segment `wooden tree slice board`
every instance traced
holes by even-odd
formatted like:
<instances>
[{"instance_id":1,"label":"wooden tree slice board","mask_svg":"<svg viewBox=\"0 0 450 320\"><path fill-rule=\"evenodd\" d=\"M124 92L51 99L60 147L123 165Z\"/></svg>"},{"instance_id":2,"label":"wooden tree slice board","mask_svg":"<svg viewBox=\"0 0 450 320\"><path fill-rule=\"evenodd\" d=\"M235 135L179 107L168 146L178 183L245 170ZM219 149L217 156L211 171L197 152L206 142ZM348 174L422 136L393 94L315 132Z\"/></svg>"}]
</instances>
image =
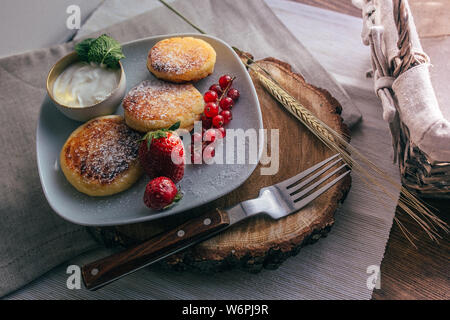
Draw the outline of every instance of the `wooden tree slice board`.
<instances>
[{"instance_id":1,"label":"wooden tree slice board","mask_svg":"<svg viewBox=\"0 0 450 320\"><path fill-rule=\"evenodd\" d=\"M288 257L297 253L302 246L315 241L327 234L334 222L334 214L340 202L344 200L351 184L351 179L349 175L300 211L282 219L275 221L263 216L255 217L234 226L222 233L192 248L165 259L161 264L178 269L197 269L203 271L215 271L237 267L257 272L263 268L274 269ZM229 194L203 207L169 218L138 224L113 227L91 229L94 235L106 245L120 244L128 246L147 239L161 232L168 230L185 221L194 215L198 215L213 208L225 208L242 201L257 197L260 189L288 178L331 156L333 152L326 147L316 138L296 119L270 96L260 84L254 74L250 71L259 98L265 129L279 129L279 172L274 175L261 175L261 163L243 185ZM256 62L267 70L284 88L317 116L335 130L343 134L350 135L340 116L341 106L328 92L306 83L302 76L293 72L288 64L273 58L267 58Z\"/></svg>"}]
</instances>

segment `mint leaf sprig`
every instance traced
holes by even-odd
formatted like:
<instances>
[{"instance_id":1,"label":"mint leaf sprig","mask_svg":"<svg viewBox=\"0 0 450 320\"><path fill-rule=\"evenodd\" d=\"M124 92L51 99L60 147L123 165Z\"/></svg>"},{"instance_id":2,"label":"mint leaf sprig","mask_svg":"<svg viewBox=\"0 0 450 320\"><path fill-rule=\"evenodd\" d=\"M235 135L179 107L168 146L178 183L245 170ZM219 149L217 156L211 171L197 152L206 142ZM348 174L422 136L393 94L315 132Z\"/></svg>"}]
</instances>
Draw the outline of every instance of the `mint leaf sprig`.
<instances>
[{"instance_id":1,"label":"mint leaf sprig","mask_svg":"<svg viewBox=\"0 0 450 320\"><path fill-rule=\"evenodd\" d=\"M96 63L100 65L105 65L110 68L116 69L119 68L119 60L125 58L120 43L111 37L105 34L104 34L97 38L88 38L82 41L75 46L75 50L78 55L80 60L88 62L92 62Z\"/></svg>"}]
</instances>

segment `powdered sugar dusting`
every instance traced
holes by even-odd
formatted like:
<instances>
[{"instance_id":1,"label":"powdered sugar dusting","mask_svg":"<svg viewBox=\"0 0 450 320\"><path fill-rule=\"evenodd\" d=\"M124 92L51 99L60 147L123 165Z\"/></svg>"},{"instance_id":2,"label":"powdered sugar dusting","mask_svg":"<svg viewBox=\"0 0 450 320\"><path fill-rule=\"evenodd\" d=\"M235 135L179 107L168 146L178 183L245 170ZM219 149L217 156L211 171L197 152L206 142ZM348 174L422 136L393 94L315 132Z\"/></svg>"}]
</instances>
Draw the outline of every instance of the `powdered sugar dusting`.
<instances>
[{"instance_id":1,"label":"powdered sugar dusting","mask_svg":"<svg viewBox=\"0 0 450 320\"><path fill-rule=\"evenodd\" d=\"M202 96L192 84L173 84L158 80L145 80L131 89L123 101L123 106L125 110L132 114L135 118L143 120L162 120L170 118L182 117L184 115L193 113L192 106L202 100Z\"/></svg>"},{"instance_id":2,"label":"powdered sugar dusting","mask_svg":"<svg viewBox=\"0 0 450 320\"><path fill-rule=\"evenodd\" d=\"M151 64L154 69L160 72L164 72L179 75L200 68L205 63L209 56L208 52L201 46L194 42L197 45L193 45L192 41L200 41L192 38L188 40L184 38L173 38L161 41L152 48L149 54L149 58L151 59Z\"/></svg>"},{"instance_id":3,"label":"powdered sugar dusting","mask_svg":"<svg viewBox=\"0 0 450 320\"><path fill-rule=\"evenodd\" d=\"M82 176L91 180L95 180L102 184L110 183L119 175L128 169L133 161L137 161L140 134L126 126L122 119L100 119L91 122L81 131L70 139L65 149L65 157L75 171L76 171Z\"/></svg>"}]
</instances>

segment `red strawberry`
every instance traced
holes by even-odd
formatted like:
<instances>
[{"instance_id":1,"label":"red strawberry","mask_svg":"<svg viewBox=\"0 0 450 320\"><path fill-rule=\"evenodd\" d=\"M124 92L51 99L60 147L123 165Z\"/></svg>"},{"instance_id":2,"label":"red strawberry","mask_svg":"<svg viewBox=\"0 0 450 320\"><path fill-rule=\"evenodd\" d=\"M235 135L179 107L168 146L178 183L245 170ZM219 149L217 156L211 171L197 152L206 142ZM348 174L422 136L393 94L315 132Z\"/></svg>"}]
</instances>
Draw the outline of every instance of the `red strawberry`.
<instances>
[{"instance_id":1,"label":"red strawberry","mask_svg":"<svg viewBox=\"0 0 450 320\"><path fill-rule=\"evenodd\" d=\"M182 198L182 194L177 189L177 188L172 180L166 177L157 177L149 182L146 187L143 200L146 206L152 209L157 210L166 209L173 204L177 202Z\"/></svg>"},{"instance_id":2,"label":"red strawberry","mask_svg":"<svg viewBox=\"0 0 450 320\"><path fill-rule=\"evenodd\" d=\"M179 136L172 131L177 129L180 123L178 123L168 129L165 129L149 132L143 137L139 150L139 156L140 162L145 171L150 178L154 178L160 176L165 176L170 178L176 183L182 179L184 174L185 161L183 144Z\"/></svg>"}]
</instances>

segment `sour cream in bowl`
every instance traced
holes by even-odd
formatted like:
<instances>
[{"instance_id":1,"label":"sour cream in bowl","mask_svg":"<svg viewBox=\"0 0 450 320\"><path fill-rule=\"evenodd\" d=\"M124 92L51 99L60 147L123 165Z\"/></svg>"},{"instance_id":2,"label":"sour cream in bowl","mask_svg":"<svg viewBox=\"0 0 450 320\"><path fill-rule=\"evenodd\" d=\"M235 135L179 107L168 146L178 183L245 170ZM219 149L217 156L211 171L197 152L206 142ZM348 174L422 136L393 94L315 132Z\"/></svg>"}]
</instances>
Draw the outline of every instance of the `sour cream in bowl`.
<instances>
[{"instance_id":1,"label":"sour cream in bowl","mask_svg":"<svg viewBox=\"0 0 450 320\"><path fill-rule=\"evenodd\" d=\"M126 82L125 75L122 64L119 62L120 68L116 69L109 68L97 64L80 61L77 54L74 52L66 56L56 63L50 71L47 80L47 93L58 109L65 115L73 120L82 121L86 121L96 117L115 113L125 93Z\"/></svg>"}]
</instances>

